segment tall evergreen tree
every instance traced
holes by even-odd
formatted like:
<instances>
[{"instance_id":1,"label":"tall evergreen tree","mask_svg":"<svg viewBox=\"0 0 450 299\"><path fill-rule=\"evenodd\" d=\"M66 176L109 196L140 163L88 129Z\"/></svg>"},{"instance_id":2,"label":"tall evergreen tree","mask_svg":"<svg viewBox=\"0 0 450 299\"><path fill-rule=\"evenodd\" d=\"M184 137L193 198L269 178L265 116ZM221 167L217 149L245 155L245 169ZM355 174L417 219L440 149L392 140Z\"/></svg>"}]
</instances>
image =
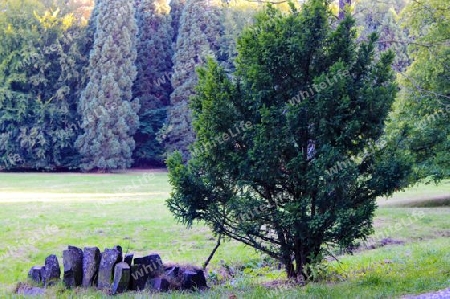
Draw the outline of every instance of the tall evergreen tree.
<instances>
[{"instance_id":1,"label":"tall evergreen tree","mask_svg":"<svg viewBox=\"0 0 450 299\"><path fill-rule=\"evenodd\" d=\"M245 27L251 25L254 16L258 7L253 3L243 2L245 3L233 2L223 9L221 16L221 22L223 25L223 34L221 34L219 55L218 53L217 60L229 73L233 73L235 69L234 61L237 56L237 40L240 34Z\"/></svg>"},{"instance_id":2,"label":"tall evergreen tree","mask_svg":"<svg viewBox=\"0 0 450 299\"><path fill-rule=\"evenodd\" d=\"M138 116L139 104L138 99L132 99L132 88L136 75L135 61L136 57L136 39L137 29L133 2L117 0L101 0L96 3L97 14L96 21L96 30L94 38L94 46L90 56L89 75L89 81L82 95L79 105L79 111L82 116L82 127L84 132L77 140L76 145L83 157L82 170L89 170L94 169L103 170L124 169L131 166L132 160L132 154L135 147L133 136L138 126L139 121Z\"/></svg>"},{"instance_id":3,"label":"tall evergreen tree","mask_svg":"<svg viewBox=\"0 0 450 299\"><path fill-rule=\"evenodd\" d=\"M172 34L172 42L175 43L177 38L180 25L180 21L182 13L183 13L184 7L186 3L186 0L171 0L170 3L171 10L170 11L171 16Z\"/></svg>"},{"instance_id":4,"label":"tall evergreen tree","mask_svg":"<svg viewBox=\"0 0 450 299\"><path fill-rule=\"evenodd\" d=\"M136 144L136 149L134 153L135 165L152 164L162 164L164 148L162 143L157 140L157 134L162 127L167 117L167 107L170 102L171 85L170 81L172 49L172 30L171 23L170 8L165 0L138 0L137 5L136 17L139 30L137 41L137 57L136 61L137 71L137 76L133 90L135 98L139 98L140 103L139 120L139 127L134 137Z\"/></svg>"},{"instance_id":5,"label":"tall evergreen tree","mask_svg":"<svg viewBox=\"0 0 450 299\"><path fill-rule=\"evenodd\" d=\"M195 135L192 129L191 114L188 104L190 96L194 94L194 88L197 82L196 67L205 62L208 56L215 57L220 47L219 41L222 28L220 21L221 9L221 4L219 0L212 0L208 1L200 0L187 0L181 16L179 30L173 56L173 73L171 79L173 90L171 97L171 105L168 115L168 125L162 133L167 135L165 140L168 151L181 150L186 158L188 155L188 147L195 139Z\"/></svg>"}]
</instances>

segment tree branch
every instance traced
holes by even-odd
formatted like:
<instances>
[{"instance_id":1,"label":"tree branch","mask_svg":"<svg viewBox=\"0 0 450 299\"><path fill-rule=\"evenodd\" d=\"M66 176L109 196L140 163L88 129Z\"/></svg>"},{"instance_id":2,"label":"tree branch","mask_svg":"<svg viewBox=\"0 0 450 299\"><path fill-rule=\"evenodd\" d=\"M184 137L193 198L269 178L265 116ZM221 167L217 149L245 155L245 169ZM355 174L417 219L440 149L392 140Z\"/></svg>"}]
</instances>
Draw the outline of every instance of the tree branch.
<instances>
[{"instance_id":1,"label":"tree branch","mask_svg":"<svg viewBox=\"0 0 450 299\"><path fill-rule=\"evenodd\" d=\"M400 72L400 74L408 80L412 84L414 88L421 92L425 93L430 94L436 97L436 99L441 105L446 105L443 103L438 99L437 98L441 98L450 99L450 96L449 96L442 94L437 93L433 91L427 90L420 87L418 83L414 82L416 81L404 73Z\"/></svg>"},{"instance_id":2,"label":"tree branch","mask_svg":"<svg viewBox=\"0 0 450 299\"><path fill-rule=\"evenodd\" d=\"M203 269L207 269L206 268L213 257L218 248L221 244L220 239L221 241L221 235L218 236L220 237L218 237L216 245L213 250L208 257L208 258L205 262L203 266Z\"/></svg>"}]
</instances>

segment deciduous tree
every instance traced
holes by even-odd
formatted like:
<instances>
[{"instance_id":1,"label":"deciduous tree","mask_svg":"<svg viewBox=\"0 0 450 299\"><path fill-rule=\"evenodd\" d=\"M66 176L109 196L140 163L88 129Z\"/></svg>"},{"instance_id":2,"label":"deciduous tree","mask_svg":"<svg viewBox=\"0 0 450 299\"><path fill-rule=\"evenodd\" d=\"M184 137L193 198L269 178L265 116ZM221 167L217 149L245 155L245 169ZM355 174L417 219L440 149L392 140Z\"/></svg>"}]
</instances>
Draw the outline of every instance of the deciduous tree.
<instances>
[{"instance_id":1,"label":"deciduous tree","mask_svg":"<svg viewBox=\"0 0 450 299\"><path fill-rule=\"evenodd\" d=\"M450 128L449 124L450 116L450 7L439 0L431 0L429 1L413 1L406 8L402 15L404 21L404 25L409 31L411 35L410 55L412 63L405 73L400 76L400 81L402 89L390 118L388 129L388 135L393 139L397 140L399 148L404 149L404 155L413 157L415 161L414 181L430 177L438 180L450 176Z\"/></svg>"}]
</instances>

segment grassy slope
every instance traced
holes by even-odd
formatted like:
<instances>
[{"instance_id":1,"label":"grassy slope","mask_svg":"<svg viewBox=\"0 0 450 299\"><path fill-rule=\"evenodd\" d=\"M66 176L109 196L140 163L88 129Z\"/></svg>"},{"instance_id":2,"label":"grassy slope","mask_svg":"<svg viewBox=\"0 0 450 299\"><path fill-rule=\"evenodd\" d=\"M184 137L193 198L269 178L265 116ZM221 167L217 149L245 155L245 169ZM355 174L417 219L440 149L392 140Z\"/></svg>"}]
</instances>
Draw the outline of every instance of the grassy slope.
<instances>
[{"instance_id":1,"label":"grassy slope","mask_svg":"<svg viewBox=\"0 0 450 299\"><path fill-rule=\"evenodd\" d=\"M0 173L0 224L3 229L0 233L0 292L7 292L13 289L16 282L25 280L28 269L33 265L42 264L47 254L56 253L62 263L61 252L67 244L82 247L96 245L102 249L119 244L126 250L141 255L154 251L159 252L163 260L201 265L216 243L209 230L199 224L189 231L175 222L165 206L170 189L165 172L147 173L136 173L99 175L61 174L10 174ZM299 298L381 298L409 293L418 293L450 286L450 216L450 207L442 207L438 209L406 207L404 200L409 197L415 199L414 205L429 197L444 197L450 195L450 181L437 187L432 185L423 186L395 196L388 204L381 198L375 221L376 227L375 242L387 237L406 242L405 246L389 246L342 257L342 263L331 263L332 274L328 282L309 284L306 288L278 289L269 290L261 286L261 281L283 277L282 271L273 271L269 269L250 269L246 275L238 273L234 279L203 294L203 297L228 298L232 293L245 298ZM228 242L221 246L212 262L211 268L219 268L220 260L224 260L228 265L249 264L259 257L254 251L235 242ZM77 290L58 294L58 298L82 295L102 296L98 293ZM412 217L421 210L423 217ZM198 294L185 295L196 299ZM49 292L55 294L59 289L55 288ZM178 293L166 297L180 297ZM132 294L120 297L133 298Z\"/></svg>"},{"instance_id":2,"label":"grassy slope","mask_svg":"<svg viewBox=\"0 0 450 299\"><path fill-rule=\"evenodd\" d=\"M383 207L389 207L387 206L396 207L431 207L450 206L450 179L439 184L439 187L432 183L425 185L418 185L401 192L397 192L393 197L387 198L381 198L378 200L378 204Z\"/></svg>"}]
</instances>

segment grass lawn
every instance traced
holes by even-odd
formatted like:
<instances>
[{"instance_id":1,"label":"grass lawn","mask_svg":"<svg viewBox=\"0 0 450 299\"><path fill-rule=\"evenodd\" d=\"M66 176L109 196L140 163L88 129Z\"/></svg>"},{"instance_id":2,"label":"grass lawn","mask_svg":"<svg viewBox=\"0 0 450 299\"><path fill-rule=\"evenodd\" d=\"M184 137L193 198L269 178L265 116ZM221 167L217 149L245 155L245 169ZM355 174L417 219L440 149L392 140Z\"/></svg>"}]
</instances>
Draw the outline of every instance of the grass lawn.
<instances>
[{"instance_id":1,"label":"grass lawn","mask_svg":"<svg viewBox=\"0 0 450 299\"><path fill-rule=\"evenodd\" d=\"M170 188L165 171L136 171L120 174L34 173L0 173L0 222L2 229L0 233L0 298L9 297L18 281L25 281L30 266L43 264L45 257L53 253L57 255L62 266L62 251L68 244L80 247L98 246L101 250L120 244L125 251L141 255L157 251L165 262L189 263L201 266L214 246L216 241L210 231L202 225L196 225L188 230L174 220L165 205L165 199L169 196ZM322 282L309 284L305 287L266 287L264 282L284 279L283 270L277 270L252 249L233 241L225 242L219 248L209 268L210 279L223 282L215 285L207 292L191 294L174 293L153 296L167 298L199 298L227 298L234 293L239 298L389 298L411 293L421 293L450 287L450 203L446 198L450 197L450 180L438 185L419 186L397 194L389 200L380 199L375 222L376 231L369 244L378 244L376 249L358 251L353 255L342 255L339 262L327 262L328 273ZM62 285L48 290L48 298L105 298L103 293L79 289L64 292ZM226 280L222 279L224 269L234 268L234 276ZM133 294L115 296L121 298L147 298L148 294ZM386 238L401 245L378 246Z\"/></svg>"}]
</instances>

